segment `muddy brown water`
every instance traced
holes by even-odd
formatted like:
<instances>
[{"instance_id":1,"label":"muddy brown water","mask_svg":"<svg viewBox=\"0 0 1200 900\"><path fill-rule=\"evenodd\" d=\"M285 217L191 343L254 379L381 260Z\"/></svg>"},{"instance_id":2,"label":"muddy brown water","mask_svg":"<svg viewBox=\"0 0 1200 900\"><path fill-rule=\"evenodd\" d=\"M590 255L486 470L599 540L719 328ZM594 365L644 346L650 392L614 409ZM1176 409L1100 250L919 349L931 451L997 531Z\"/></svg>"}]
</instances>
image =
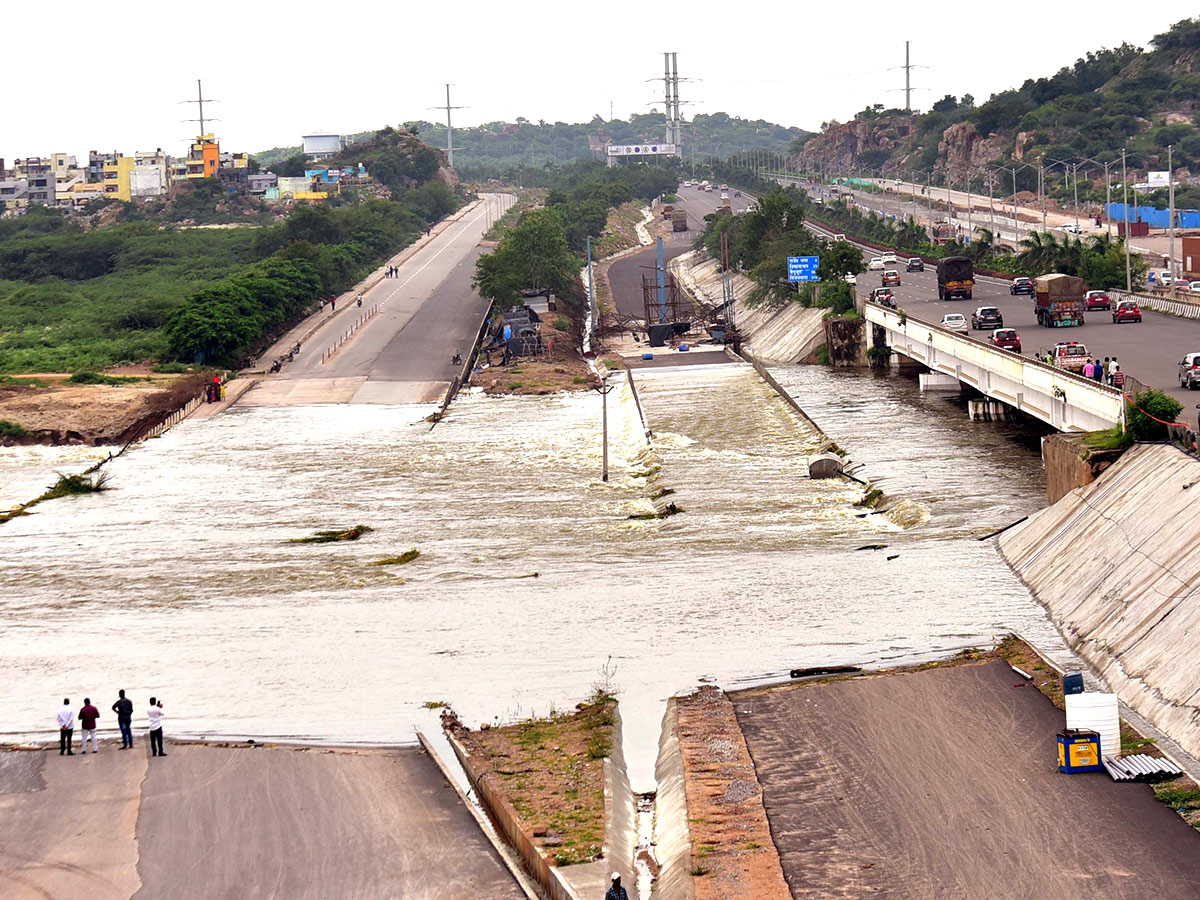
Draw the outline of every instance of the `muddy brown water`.
<instances>
[{"instance_id":1,"label":"muddy brown water","mask_svg":"<svg viewBox=\"0 0 1200 900\"><path fill-rule=\"evenodd\" d=\"M165 698L170 733L392 742L412 739L414 725L436 731L434 702L449 701L469 724L570 707L607 676L621 692L626 750L635 790L649 789L663 700L703 679L733 686L783 676L795 666L910 662L986 642L1008 627L1056 640L1043 613L980 534L1039 508L1045 489L1034 434L1012 424L974 423L945 397L919 394L911 381L803 367L776 372L814 417L891 497L890 513L859 518L857 485L802 477L818 438L745 366L639 372L640 393L656 437L654 455L640 454L640 428L628 396L611 395L612 480L600 482L599 397L591 392L547 397L461 397L435 430L421 420L430 408L343 406L235 409L213 420L185 424L109 463L113 491L50 502L0 528L0 693L6 734L49 733L62 696L98 698L104 711L125 687L140 711L150 693ZM653 465L685 513L660 522L628 519L647 508ZM288 544L312 531L357 523L376 529L357 543ZM422 555L404 567L370 565L412 547Z\"/></svg>"}]
</instances>

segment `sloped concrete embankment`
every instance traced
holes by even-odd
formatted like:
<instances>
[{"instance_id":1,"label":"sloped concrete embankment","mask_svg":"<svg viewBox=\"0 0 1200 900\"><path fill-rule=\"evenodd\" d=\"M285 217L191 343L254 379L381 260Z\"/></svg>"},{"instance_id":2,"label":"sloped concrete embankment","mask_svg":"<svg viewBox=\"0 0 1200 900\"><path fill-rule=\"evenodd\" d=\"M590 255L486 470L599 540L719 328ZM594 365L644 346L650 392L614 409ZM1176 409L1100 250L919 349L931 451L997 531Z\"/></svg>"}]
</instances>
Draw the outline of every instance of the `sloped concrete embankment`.
<instances>
[{"instance_id":1,"label":"sloped concrete embankment","mask_svg":"<svg viewBox=\"0 0 1200 900\"><path fill-rule=\"evenodd\" d=\"M685 772L678 732L678 712L675 698L669 698L664 716L655 771L657 785L655 809L655 828L656 856L661 867L652 889L651 900L695 900L695 892L691 870L692 851L688 815Z\"/></svg>"},{"instance_id":2,"label":"sloped concrete embankment","mask_svg":"<svg viewBox=\"0 0 1200 900\"><path fill-rule=\"evenodd\" d=\"M1100 475L1096 481L1075 489L999 539L1000 552L1048 611L1072 649L1096 668L1125 704L1171 736L1191 755L1200 754L1200 666L1193 664L1200 641L1200 599L1194 587L1200 579L1200 536L1195 492L1200 489L1200 461L1169 445L1138 445Z\"/></svg>"},{"instance_id":3,"label":"sloped concrete embankment","mask_svg":"<svg viewBox=\"0 0 1200 900\"><path fill-rule=\"evenodd\" d=\"M778 308L747 307L745 300L754 284L744 275L734 274L734 321L743 336L743 343L756 357L767 363L794 364L803 361L825 342L823 319L826 310L818 308L805 308L794 302ZM692 251L674 259L669 266L686 290L702 303L712 306L723 303L721 276L717 263L696 251Z\"/></svg>"}]
</instances>

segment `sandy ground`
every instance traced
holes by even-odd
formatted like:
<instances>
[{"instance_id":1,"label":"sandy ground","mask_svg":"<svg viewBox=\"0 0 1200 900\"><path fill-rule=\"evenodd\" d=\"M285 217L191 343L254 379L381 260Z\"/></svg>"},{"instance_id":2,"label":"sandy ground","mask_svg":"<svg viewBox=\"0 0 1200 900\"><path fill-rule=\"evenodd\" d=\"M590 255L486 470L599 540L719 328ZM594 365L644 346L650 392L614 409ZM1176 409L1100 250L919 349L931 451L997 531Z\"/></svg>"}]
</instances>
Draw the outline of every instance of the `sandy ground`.
<instances>
[{"instance_id":1,"label":"sandy ground","mask_svg":"<svg viewBox=\"0 0 1200 900\"><path fill-rule=\"evenodd\" d=\"M488 394L525 394L542 395L562 391L585 390L596 382L587 362L577 353L570 330L555 328L555 323L563 314L550 313L542 316L541 331L543 340L550 349L544 358L515 359L509 366L489 366L471 374L469 385L473 387L480 387ZM503 354L493 351L490 357L497 362L501 360Z\"/></svg>"},{"instance_id":2,"label":"sandy ground","mask_svg":"<svg viewBox=\"0 0 1200 900\"><path fill-rule=\"evenodd\" d=\"M113 898L429 898L524 897L459 798L430 758L417 749L347 751L170 744L165 759L148 759L144 736L138 736L135 750L122 752L109 743L98 754L66 758L52 751L0 753L0 896L6 898L85 897L95 900Z\"/></svg>"},{"instance_id":3,"label":"sandy ground","mask_svg":"<svg viewBox=\"0 0 1200 900\"><path fill-rule=\"evenodd\" d=\"M1000 661L991 662L744 692L731 697L758 772L771 829L793 897L845 897L966 898L1017 897L1194 898L1200 895L1200 837L1143 785L1113 783L1106 774L1058 774L1055 735L1064 725L1061 711Z\"/></svg>"},{"instance_id":4,"label":"sandy ground","mask_svg":"<svg viewBox=\"0 0 1200 900\"><path fill-rule=\"evenodd\" d=\"M150 381L133 381L115 385L93 384L72 384L66 381L67 375L32 375L28 384L0 384L0 418L17 423L35 435L42 433L49 443L117 443L133 427L150 415L175 409L202 391L203 376L154 375ZM113 370L109 374L145 377L147 373L136 369Z\"/></svg>"},{"instance_id":5,"label":"sandy ground","mask_svg":"<svg viewBox=\"0 0 1200 900\"><path fill-rule=\"evenodd\" d=\"M692 868L696 900L722 900L731 896L751 900L785 900L790 896L772 839L755 770L730 702L720 689L708 685L693 694L677 699L679 735L687 787L687 804L692 842Z\"/></svg>"}]
</instances>

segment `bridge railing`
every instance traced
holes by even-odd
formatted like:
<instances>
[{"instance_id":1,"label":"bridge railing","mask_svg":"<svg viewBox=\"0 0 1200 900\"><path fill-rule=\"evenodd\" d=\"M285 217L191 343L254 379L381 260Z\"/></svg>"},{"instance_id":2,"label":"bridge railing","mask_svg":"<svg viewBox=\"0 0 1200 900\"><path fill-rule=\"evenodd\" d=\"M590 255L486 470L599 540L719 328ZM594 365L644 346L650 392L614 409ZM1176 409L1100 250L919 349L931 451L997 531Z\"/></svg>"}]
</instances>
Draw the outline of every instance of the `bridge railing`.
<instances>
[{"instance_id":1,"label":"bridge railing","mask_svg":"<svg viewBox=\"0 0 1200 900\"><path fill-rule=\"evenodd\" d=\"M864 308L865 319L892 332L905 335L911 342L929 348L931 361L938 353L992 373L1002 379L1025 386L1033 393L1057 399L1093 416L1116 424L1124 421L1125 408L1124 397L1120 390L1048 364L945 329L940 326L873 303L865 303ZM938 370L945 371L945 360Z\"/></svg>"}]
</instances>

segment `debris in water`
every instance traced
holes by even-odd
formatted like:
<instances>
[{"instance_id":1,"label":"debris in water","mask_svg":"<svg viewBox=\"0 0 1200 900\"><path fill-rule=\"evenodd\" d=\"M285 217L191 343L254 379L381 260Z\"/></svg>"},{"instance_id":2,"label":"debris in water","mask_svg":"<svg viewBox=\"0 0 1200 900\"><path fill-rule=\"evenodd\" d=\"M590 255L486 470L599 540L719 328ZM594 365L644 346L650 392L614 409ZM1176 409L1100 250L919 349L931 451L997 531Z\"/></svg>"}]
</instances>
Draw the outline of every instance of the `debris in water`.
<instances>
[{"instance_id":1,"label":"debris in water","mask_svg":"<svg viewBox=\"0 0 1200 900\"><path fill-rule=\"evenodd\" d=\"M888 545L880 544L868 544L856 548L856 551L871 550L876 550L885 549Z\"/></svg>"},{"instance_id":2,"label":"debris in water","mask_svg":"<svg viewBox=\"0 0 1200 900\"><path fill-rule=\"evenodd\" d=\"M835 674L848 674L857 673L862 671L861 667L850 665L841 665L839 666L822 666L792 669L790 673L790 678L802 678L820 676Z\"/></svg>"},{"instance_id":3,"label":"debris in water","mask_svg":"<svg viewBox=\"0 0 1200 900\"><path fill-rule=\"evenodd\" d=\"M398 555L385 558L372 562L371 565L377 566L402 565L412 561L420 556L420 552L415 549L410 549Z\"/></svg>"},{"instance_id":4,"label":"debris in water","mask_svg":"<svg viewBox=\"0 0 1200 900\"><path fill-rule=\"evenodd\" d=\"M307 537L290 539L288 543L308 544L313 543L324 543L356 540L364 534L374 531L371 527L362 524L358 524L350 528L338 530L326 530L318 531Z\"/></svg>"},{"instance_id":5,"label":"debris in water","mask_svg":"<svg viewBox=\"0 0 1200 900\"><path fill-rule=\"evenodd\" d=\"M674 502L669 502L663 509L653 512L647 512L632 514L626 517L631 520L642 520L663 519L681 513L685 511L682 507L678 507Z\"/></svg>"},{"instance_id":6,"label":"debris in water","mask_svg":"<svg viewBox=\"0 0 1200 900\"><path fill-rule=\"evenodd\" d=\"M898 558L900 554L893 554L895 555L890 555L887 557L887 561L890 561Z\"/></svg>"}]
</instances>

